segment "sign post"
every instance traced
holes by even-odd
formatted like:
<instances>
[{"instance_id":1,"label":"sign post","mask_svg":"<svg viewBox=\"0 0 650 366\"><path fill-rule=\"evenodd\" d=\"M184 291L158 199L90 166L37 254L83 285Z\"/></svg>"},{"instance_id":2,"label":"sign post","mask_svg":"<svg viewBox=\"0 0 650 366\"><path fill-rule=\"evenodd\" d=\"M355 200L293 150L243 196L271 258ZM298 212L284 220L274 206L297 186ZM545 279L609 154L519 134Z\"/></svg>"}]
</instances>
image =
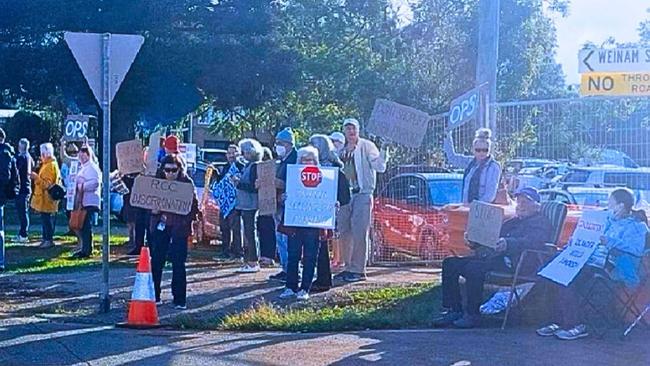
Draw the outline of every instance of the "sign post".
<instances>
[{"instance_id":1,"label":"sign post","mask_svg":"<svg viewBox=\"0 0 650 366\"><path fill-rule=\"evenodd\" d=\"M109 284L109 262L110 212L110 187L109 183L110 163L110 131L111 103L139 50L144 41L143 36L133 35L121 35L65 32L64 36L65 40L80 68L103 112L102 151L103 155L102 174L103 187L102 198L103 203L102 216L102 283L100 297L100 311L106 314L110 309Z\"/></svg>"}]
</instances>

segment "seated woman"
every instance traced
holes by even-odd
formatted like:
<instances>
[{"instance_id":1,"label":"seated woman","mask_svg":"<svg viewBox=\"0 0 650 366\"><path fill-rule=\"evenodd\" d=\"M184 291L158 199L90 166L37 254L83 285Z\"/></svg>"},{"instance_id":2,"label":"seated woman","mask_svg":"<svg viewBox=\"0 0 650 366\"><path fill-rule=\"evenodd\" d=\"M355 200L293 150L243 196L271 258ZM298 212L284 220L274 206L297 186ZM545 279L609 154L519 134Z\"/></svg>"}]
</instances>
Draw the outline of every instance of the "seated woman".
<instances>
[{"instance_id":1,"label":"seated woman","mask_svg":"<svg viewBox=\"0 0 650 366\"><path fill-rule=\"evenodd\" d=\"M630 190L623 188L612 192L608 201L608 209L610 213L606 223L604 233L601 238L601 244L587 264L568 287L550 282L556 294L556 312L558 317L557 321L537 330L537 334L541 336L555 336L560 339L567 340L572 340L588 336L588 330L580 316L578 292L591 280L596 273L604 273L610 281L617 282L631 288L636 287L640 282L638 270L645 247L648 230L647 219L644 211L633 211L634 195ZM595 264L598 253L606 252L608 259L603 268Z\"/></svg>"}]
</instances>

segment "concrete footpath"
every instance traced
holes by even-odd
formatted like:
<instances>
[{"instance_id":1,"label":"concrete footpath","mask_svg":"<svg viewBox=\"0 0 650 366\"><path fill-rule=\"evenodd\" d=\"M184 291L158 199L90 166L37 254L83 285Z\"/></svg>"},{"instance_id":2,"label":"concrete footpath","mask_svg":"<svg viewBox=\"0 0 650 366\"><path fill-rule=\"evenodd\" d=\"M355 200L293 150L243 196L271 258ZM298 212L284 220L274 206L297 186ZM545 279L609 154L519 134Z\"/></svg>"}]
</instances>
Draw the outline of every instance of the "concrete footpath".
<instances>
[{"instance_id":1,"label":"concrete footpath","mask_svg":"<svg viewBox=\"0 0 650 366\"><path fill-rule=\"evenodd\" d=\"M0 320L0 365L187 365L302 365L465 365L650 365L649 332L638 332L625 341L588 339L570 342L540 338L530 330L512 330L502 331L494 329L464 330L432 330L372 331L330 334L294 334L263 332L259 333L193 332L170 331L165 329L141 331L118 329L108 325L98 325L59 323L33 317Z\"/></svg>"}]
</instances>

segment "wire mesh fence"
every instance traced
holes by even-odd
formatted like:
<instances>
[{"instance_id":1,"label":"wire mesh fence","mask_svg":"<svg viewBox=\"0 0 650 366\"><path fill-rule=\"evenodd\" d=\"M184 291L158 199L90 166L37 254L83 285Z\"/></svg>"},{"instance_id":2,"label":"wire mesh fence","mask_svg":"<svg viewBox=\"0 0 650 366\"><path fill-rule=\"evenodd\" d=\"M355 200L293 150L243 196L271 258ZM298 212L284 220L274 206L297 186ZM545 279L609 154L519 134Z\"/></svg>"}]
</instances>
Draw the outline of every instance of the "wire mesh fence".
<instances>
[{"instance_id":1,"label":"wire mesh fence","mask_svg":"<svg viewBox=\"0 0 650 366\"><path fill-rule=\"evenodd\" d=\"M497 120L492 154L502 165L502 188L511 193L524 186L533 186L541 190L543 200L565 201L572 209L579 210L585 206L606 206L609 193L617 187L627 187L634 191L638 207L647 209L650 193L650 98L604 98L596 97L493 104ZM399 148L385 174L379 176L371 229L371 262L375 264L399 264L436 263L448 256L468 253L462 239L470 209L460 206L463 180L463 167L448 166L443 149L447 114L433 116L422 147L415 149ZM479 125L475 120L454 130L452 136L455 152L471 155L474 134Z\"/></svg>"}]
</instances>

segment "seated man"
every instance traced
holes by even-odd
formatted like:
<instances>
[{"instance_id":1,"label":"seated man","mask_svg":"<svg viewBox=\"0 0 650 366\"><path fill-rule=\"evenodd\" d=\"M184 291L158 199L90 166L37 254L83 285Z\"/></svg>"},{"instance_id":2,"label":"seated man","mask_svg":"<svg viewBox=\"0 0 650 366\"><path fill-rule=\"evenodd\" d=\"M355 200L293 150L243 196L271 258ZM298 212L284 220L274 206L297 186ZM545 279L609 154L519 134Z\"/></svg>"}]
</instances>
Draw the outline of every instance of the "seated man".
<instances>
[{"instance_id":1,"label":"seated man","mask_svg":"<svg viewBox=\"0 0 650 366\"><path fill-rule=\"evenodd\" d=\"M527 249L540 249L550 238L552 228L548 219L541 213L540 196L535 188L526 187L516 193L516 216L505 221L502 226L499 240L494 250L483 246L478 247L476 243L469 243L466 238L466 244L475 249L476 255L471 257L452 257L444 259L442 267L442 303L447 312L433 322L436 327L443 327L452 325L458 328L471 328L477 325L480 319L480 306L483 301L483 289L486 272L495 271L514 271L521 253ZM460 275L466 279L467 307L463 310L459 281Z\"/></svg>"}]
</instances>

